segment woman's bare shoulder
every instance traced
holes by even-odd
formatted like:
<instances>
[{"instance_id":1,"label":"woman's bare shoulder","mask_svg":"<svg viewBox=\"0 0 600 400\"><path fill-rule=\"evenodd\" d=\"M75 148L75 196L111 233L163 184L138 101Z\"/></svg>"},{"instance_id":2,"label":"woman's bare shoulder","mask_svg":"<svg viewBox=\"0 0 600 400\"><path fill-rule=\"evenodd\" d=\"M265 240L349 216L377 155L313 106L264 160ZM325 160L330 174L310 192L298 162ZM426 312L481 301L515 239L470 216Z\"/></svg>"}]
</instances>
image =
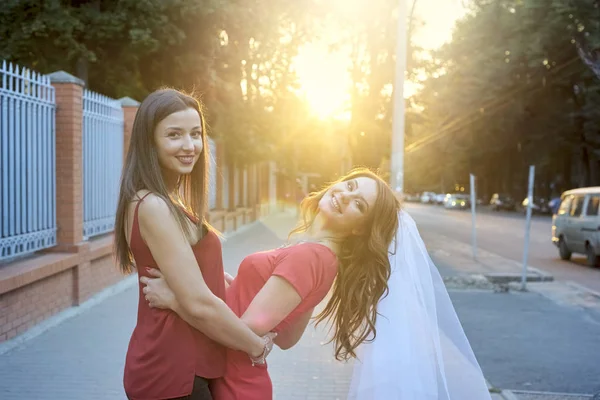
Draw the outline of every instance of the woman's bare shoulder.
<instances>
[{"instance_id":1,"label":"woman's bare shoulder","mask_svg":"<svg viewBox=\"0 0 600 400\"><path fill-rule=\"evenodd\" d=\"M139 205L138 213L140 220L145 219L149 219L153 221L159 222L165 218L169 219L173 217L171 210L168 205L166 200L160 196L150 192L146 191L140 199L143 197L143 201Z\"/></svg>"}]
</instances>

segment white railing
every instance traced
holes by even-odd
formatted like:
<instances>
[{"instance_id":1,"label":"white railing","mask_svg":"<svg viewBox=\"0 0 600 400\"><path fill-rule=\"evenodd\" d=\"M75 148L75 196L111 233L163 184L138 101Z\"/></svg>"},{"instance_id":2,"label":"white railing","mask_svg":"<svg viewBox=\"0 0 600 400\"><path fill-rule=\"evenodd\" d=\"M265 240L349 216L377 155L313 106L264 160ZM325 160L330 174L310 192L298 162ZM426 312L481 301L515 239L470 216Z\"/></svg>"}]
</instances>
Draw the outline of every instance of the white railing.
<instances>
[{"instance_id":1,"label":"white railing","mask_svg":"<svg viewBox=\"0 0 600 400\"><path fill-rule=\"evenodd\" d=\"M3 61L0 70L1 85L0 90L0 261L56 245L56 216L55 131L55 92L48 77Z\"/></svg>"},{"instance_id":2,"label":"white railing","mask_svg":"<svg viewBox=\"0 0 600 400\"><path fill-rule=\"evenodd\" d=\"M113 231L118 197L120 178L123 165L123 113L121 105L118 101L88 90L84 90L83 99L83 185L84 237L87 238Z\"/></svg>"}]
</instances>

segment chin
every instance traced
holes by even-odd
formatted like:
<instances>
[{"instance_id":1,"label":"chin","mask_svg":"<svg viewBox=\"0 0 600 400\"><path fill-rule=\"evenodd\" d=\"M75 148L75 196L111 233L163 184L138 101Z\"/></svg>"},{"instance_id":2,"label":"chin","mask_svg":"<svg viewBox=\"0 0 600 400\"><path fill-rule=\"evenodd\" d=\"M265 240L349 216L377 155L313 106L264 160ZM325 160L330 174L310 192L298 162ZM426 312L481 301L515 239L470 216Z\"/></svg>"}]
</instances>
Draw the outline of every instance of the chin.
<instances>
[{"instance_id":1,"label":"chin","mask_svg":"<svg viewBox=\"0 0 600 400\"><path fill-rule=\"evenodd\" d=\"M187 175L192 173L193 169L193 167L189 167L191 168L185 168L180 170L179 173L179 174L183 175Z\"/></svg>"}]
</instances>

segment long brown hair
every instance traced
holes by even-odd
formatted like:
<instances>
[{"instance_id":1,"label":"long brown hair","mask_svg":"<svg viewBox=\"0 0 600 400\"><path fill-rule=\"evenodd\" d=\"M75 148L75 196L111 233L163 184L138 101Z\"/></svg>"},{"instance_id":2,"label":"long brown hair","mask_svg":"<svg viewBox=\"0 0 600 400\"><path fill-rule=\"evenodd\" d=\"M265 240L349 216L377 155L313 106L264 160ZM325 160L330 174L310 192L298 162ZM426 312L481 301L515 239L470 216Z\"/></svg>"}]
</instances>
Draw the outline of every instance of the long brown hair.
<instances>
[{"instance_id":1,"label":"long brown hair","mask_svg":"<svg viewBox=\"0 0 600 400\"><path fill-rule=\"evenodd\" d=\"M205 219L205 214L207 209L209 150L207 139L205 120L200 102L193 97L173 89L161 89L152 93L144 99L137 112L134 122L129 147L122 174L115 226L115 247L117 261L123 273L130 273L135 267L133 257L126 239L125 230L128 206L135 198L138 191L145 189L165 200L170 210L178 222L187 239L191 241L195 233L202 237L205 229L212 229ZM191 173L181 176L179 180L177 194L170 193L164 182L155 145L154 133L158 123L173 113L185 110L191 108L198 112L201 122L203 150ZM186 211L195 217L195 224L190 224Z\"/></svg>"},{"instance_id":2,"label":"long brown hair","mask_svg":"<svg viewBox=\"0 0 600 400\"><path fill-rule=\"evenodd\" d=\"M376 180L378 190L376 202L360 234L347 236L339 243L338 262L338 271L331 296L325 308L316 317L317 324L327 320L331 321L334 332L333 340L335 348L335 356L337 360L346 360L356 356L355 350L361 343L373 341L376 335L375 323L377 316L377 305L380 299L387 294L388 289L387 282L391 273L388 257L388 248L398 227L398 212L400 205L389 186L376 174L367 169L361 168L352 171L332 184L350 180L360 177L367 177ZM319 191L312 193L301 202L302 221L289 235L309 230L318 213L318 203L331 185Z\"/></svg>"}]
</instances>

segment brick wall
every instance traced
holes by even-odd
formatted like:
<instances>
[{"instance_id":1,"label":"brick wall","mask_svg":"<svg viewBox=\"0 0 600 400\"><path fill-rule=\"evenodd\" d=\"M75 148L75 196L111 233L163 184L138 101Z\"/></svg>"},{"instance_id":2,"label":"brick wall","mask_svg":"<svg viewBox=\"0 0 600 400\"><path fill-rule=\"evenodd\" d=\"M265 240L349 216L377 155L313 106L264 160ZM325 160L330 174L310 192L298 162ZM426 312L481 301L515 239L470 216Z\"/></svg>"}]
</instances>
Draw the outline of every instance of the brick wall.
<instances>
[{"instance_id":1,"label":"brick wall","mask_svg":"<svg viewBox=\"0 0 600 400\"><path fill-rule=\"evenodd\" d=\"M72 270L67 270L9 292L0 295L0 306L2 310L2 317L0 317L0 340L2 341L10 339L24 332L45 319L71 306L71 301L73 289L73 275Z\"/></svg>"}]
</instances>

